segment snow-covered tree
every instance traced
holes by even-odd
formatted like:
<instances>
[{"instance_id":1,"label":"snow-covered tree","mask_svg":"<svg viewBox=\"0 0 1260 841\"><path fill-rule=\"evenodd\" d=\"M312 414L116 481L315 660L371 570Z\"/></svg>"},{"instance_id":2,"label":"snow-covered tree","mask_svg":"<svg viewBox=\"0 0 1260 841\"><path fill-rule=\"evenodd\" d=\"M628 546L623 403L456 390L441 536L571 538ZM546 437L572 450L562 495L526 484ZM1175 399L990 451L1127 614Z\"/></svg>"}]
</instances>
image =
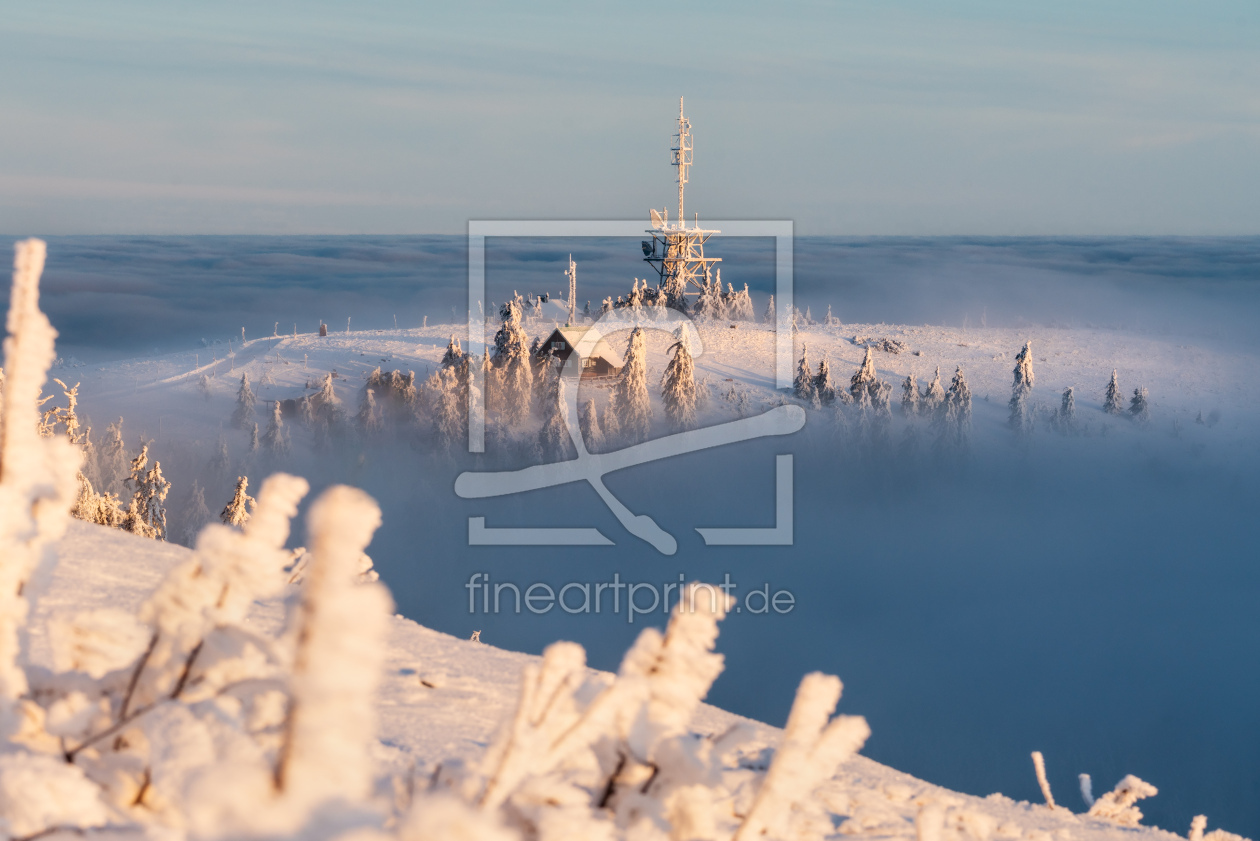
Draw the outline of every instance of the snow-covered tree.
<instances>
[{"instance_id":1,"label":"snow-covered tree","mask_svg":"<svg viewBox=\"0 0 1260 841\"><path fill-rule=\"evenodd\" d=\"M920 393L913 372L906 377L903 383L901 403L903 414L907 417L913 417L918 414ZM936 381L939 388L939 372Z\"/></svg>"},{"instance_id":2,"label":"snow-covered tree","mask_svg":"<svg viewBox=\"0 0 1260 841\"><path fill-rule=\"evenodd\" d=\"M814 373L808 355L808 347L802 344L802 356L798 361L797 368L793 383L793 394L799 399L812 402L816 394L816 386Z\"/></svg>"},{"instance_id":3,"label":"snow-covered tree","mask_svg":"<svg viewBox=\"0 0 1260 841\"><path fill-rule=\"evenodd\" d=\"M71 388L59 379L53 377L53 381L62 388L67 403L67 407L57 409L56 414L57 422L64 427L65 433L71 444L81 447L84 443L82 430L77 413L78 391L81 383L77 383Z\"/></svg>"},{"instance_id":4,"label":"snow-covered tree","mask_svg":"<svg viewBox=\"0 0 1260 841\"><path fill-rule=\"evenodd\" d=\"M308 394L297 400L298 418L299 422L305 426L311 426L316 423L315 408L312 400L312 396Z\"/></svg>"},{"instance_id":5,"label":"snow-covered tree","mask_svg":"<svg viewBox=\"0 0 1260 841\"><path fill-rule=\"evenodd\" d=\"M696 319L710 319L717 320L725 317L725 308L718 283L706 282L703 286L694 306L693 314Z\"/></svg>"},{"instance_id":6,"label":"snow-covered tree","mask_svg":"<svg viewBox=\"0 0 1260 841\"><path fill-rule=\"evenodd\" d=\"M566 384L563 377L558 377L550 390L551 396L544 406L543 423L539 433L539 447L543 460L548 462L565 460L575 456L573 444L569 434L566 399Z\"/></svg>"},{"instance_id":7,"label":"snow-covered tree","mask_svg":"<svg viewBox=\"0 0 1260 841\"><path fill-rule=\"evenodd\" d=\"M1071 432L1075 425L1075 411L1074 390L1071 386L1063 391L1060 407L1056 411L1053 417L1054 426L1059 431L1063 433Z\"/></svg>"},{"instance_id":8,"label":"snow-covered tree","mask_svg":"<svg viewBox=\"0 0 1260 841\"><path fill-rule=\"evenodd\" d=\"M825 354L819 365L818 373L814 378L813 394L821 405L831 405L837 399L837 389L831 374L828 358Z\"/></svg>"},{"instance_id":9,"label":"snow-covered tree","mask_svg":"<svg viewBox=\"0 0 1260 841\"><path fill-rule=\"evenodd\" d=\"M879 382L873 360L873 353L871 347L867 345L863 361L852 377L849 390L855 402L861 403L863 399L863 392L867 392L872 401L875 397L875 391L878 387Z\"/></svg>"},{"instance_id":10,"label":"snow-covered tree","mask_svg":"<svg viewBox=\"0 0 1260 841\"><path fill-rule=\"evenodd\" d=\"M1104 405L1104 411L1109 414L1120 414L1124 411L1123 398L1118 379L1117 371L1113 369L1112 375L1106 390Z\"/></svg>"},{"instance_id":11,"label":"snow-covered tree","mask_svg":"<svg viewBox=\"0 0 1260 841\"><path fill-rule=\"evenodd\" d=\"M946 394L941 382L939 365L937 366L932 380L922 395L923 401L922 411L934 416L942 407Z\"/></svg>"},{"instance_id":12,"label":"snow-covered tree","mask_svg":"<svg viewBox=\"0 0 1260 841\"><path fill-rule=\"evenodd\" d=\"M281 404L278 400L272 402L272 409L267 428L262 438L263 443L272 453L283 454L289 452L290 446L289 437L283 420Z\"/></svg>"},{"instance_id":13,"label":"snow-covered tree","mask_svg":"<svg viewBox=\"0 0 1260 841\"><path fill-rule=\"evenodd\" d=\"M238 391L236 407L232 417L232 423L237 428L247 430L254 421L255 416L256 398L251 388L248 373L243 371Z\"/></svg>"},{"instance_id":14,"label":"snow-covered tree","mask_svg":"<svg viewBox=\"0 0 1260 841\"><path fill-rule=\"evenodd\" d=\"M695 379L694 362L690 349L687 325L680 326L676 336L678 340L669 348L673 353L662 378L662 400L667 418L675 429L683 430L694 428L696 420L697 388Z\"/></svg>"},{"instance_id":15,"label":"snow-covered tree","mask_svg":"<svg viewBox=\"0 0 1260 841\"><path fill-rule=\"evenodd\" d=\"M1027 390L1031 390L1034 386L1035 378L1033 367L1033 360L1031 352L1031 340L1028 340L1016 357L1016 364L1013 371L1014 377L1014 388L1022 387Z\"/></svg>"},{"instance_id":16,"label":"snow-covered tree","mask_svg":"<svg viewBox=\"0 0 1260 841\"><path fill-rule=\"evenodd\" d=\"M248 477L240 476L237 480L232 498L227 504L220 515L221 522L229 526L240 528L245 526L249 521L252 513L256 506L256 500L247 494L248 486Z\"/></svg>"},{"instance_id":17,"label":"snow-covered tree","mask_svg":"<svg viewBox=\"0 0 1260 841\"><path fill-rule=\"evenodd\" d=\"M1146 388L1139 387L1134 389L1129 408L1129 413L1132 419L1140 423L1146 423L1149 419L1149 411L1148 392Z\"/></svg>"},{"instance_id":18,"label":"snow-covered tree","mask_svg":"<svg viewBox=\"0 0 1260 841\"><path fill-rule=\"evenodd\" d=\"M213 476L224 478L228 475L231 469L231 460L226 439L221 435L218 439L211 458L208 463L207 468Z\"/></svg>"},{"instance_id":19,"label":"snow-covered tree","mask_svg":"<svg viewBox=\"0 0 1260 841\"><path fill-rule=\"evenodd\" d=\"M165 502L172 484L162 476L160 462L155 461L152 467L148 467L148 444L145 443L131 465L131 475L126 482L132 489L131 501L120 527L139 536L166 541L167 529Z\"/></svg>"},{"instance_id":20,"label":"snow-covered tree","mask_svg":"<svg viewBox=\"0 0 1260 841\"><path fill-rule=\"evenodd\" d=\"M614 390L615 404L620 414L620 427L622 434L630 444L645 441L650 431L651 409L647 381L645 335L642 327L636 327L631 333L623 366Z\"/></svg>"},{"instance_id":21,"label":"snow-covered tree","mask_svg":"<svg viewBox=\"0 0 1260 841\"><path fill-rule=\"evenodd\" d=\"M965 446L970 426L972 395L960 365L956 371L941 406L938 424L938 445Z\"/></svg>"},{"instance_id":22,"label":"snow-covered tree","mask_svg":"<svg viewBox=\"0 0 1260 841\"><path fill-rule=\"evenodd\" d=\"M686 293L686 282L682 275L678 274L667 277L662 286L665 306L685 313L689 311Z\"/></svg>"},{"instance_id":23,"label":"snow-covered tree","mask_svg":"<svg viewBox=\"0 0 1260 841\"><path fill-rule=\"evenodd\" d=\"M414 371L409 370L396 387L396 392L402 405L409 410L413 410L418 397L418 391L416 385L416 376ZM489 358L483 355L484 360Z\"/></svg>"},{"instance_id":24,"label":"snow-covered tree","mask_svg":"<svg viewBox=\"0 0 1260 841\"><path fill-rule=\"evenodd\" d=\"M426 386L432 408L431 415L434 435L440 447L448 449L453 448L464 434L467 412L466 406L461 399L461 386L458 379L458 368L440 368L431 377Z\"/></svg>"},{"instance_id":25,"label":"snow-covered tree","mask_svg":"<svg viewBox=\"0 0 1260 841\"><path fill-rule=\"evenodd\" d=\"M519 423L529 415L532 403L533 377L531 353L527 345L528 340L521 324L521 310L515 303L507 302L502 309L503 324L495 337L495 364L500 369L499 398L502 402L500 409L504 421L509 424Z\"/></svg>"},{"instance_id":26,"label":"snow-covered tree","mask_svg":"<svg viewBox=\"0 0 1260 841\"><path fill-rule=\"evenodd\" d=\"M776 313L774 296L770 294L766 310L765 310L762 321L768 324L776 324Z\"/></svg>"},{"instance_id":27,"label":"snow-covered tree","mask_svg":"<svg viewBox=\"0 0 1260 841\"><path fill-rule=\"evenodd\" d=\"M615 391L609 395L608 401L602 414L600 425L606 447L613 447L620 443L622 438L622 432L616 406L617 397Z\"/></svg>"},{"instance_id":28,"label":"snow-covered tree","mask_svg":"<svg viewBox=\"0 0 1260 841\"><path fill-rule=\"evenodd\" d=\"M344 414L341 401L336 392L334 384L334 374L330 372L322 376L316 393L308 396L315 423L330 427L341 424Z\"/></svg>"},{"instance_id":29,"label":"snow-covered tree","mask_svg":"<svg viewBox=\"0 0 1260 841\"><path fill-rule=\"evenodd\" d=\"M450 367L460 365L464 360L466 355L462 350L460 343L457 337L452 335L449 340L447 347L440 363L442 367Z\"/></svg>"},{"instance_id":30,"label":"snow-covered tree","mask_svg":"<svg viewBox=\"0 0 1260 841\"><path fill-rule=\"evenodd\" d=\"M126 516L118 495L110 492L97 493L88 478L81 473L77 477L79 481L79 492L70 513L73 517L88 522L113 528L121 528Z\"/></svg>"},{"instance_id":31,"label":"snow-covered tree","mask_svg":"<svg viewBox=\"0 0 1260 841\"><path fill-rule=\"evenodd\" d=\"M121 432L123 421L121 416L118 421L107 426L105 439L99 451L98 469L101 491L120 493L124 488L124 481L129 472L126 446Z\"/></svg>"},{"instance_id":32,"label":"snow-covered tree","mask_svg":"<svg viewBox=\"0 0 1260 841\"><path fill-rule=\"evenodd\" d=\"M383 423L380 410L377 405L374 388L369 387L364 390L358 414L356 419L360 430L366 434L374 434L381 430Z\"/></svg>"},{"instance_id":33,"label":"snow-covered tree","mask_svg":"<svg viewBox=\"0 0 1260 841\"><path fill-rule=\"evenodd\" d=\"M200 484L194 479L182 519L183 523L181 528L180 543L191 548L195 543L197 535L206 524L212 521L212 516L207 506L204 495L204 491Z\"/></svg>"},{"instance_id":34,"label":"snow-covered tree","mask_svg":"<svg viewBox=\"0 0 1260 841\"><path fill-rule=\"evenodd\" d=\"M755 312L747 283L743 289L735 293L734 298L729 307L728 317L734 320L751 322L756 320Z\"/></svg>"},{"instance_id":35,"label":"snow-covered tree","mask_svg":"<svg viewBox=\"0 0 1260 841\"><path fill-rule=\"evenodd\" d=\"M594 400L589 399L584 402L579 420L580 431L588 452L602 452L605 447L605 440L599 422Z\"/></svg>"},{"instance_id":36,"label":"snow-covered tree","mask_svg":"<svg viewBox=\"0 0 1260 841\"><path fill-rule=\"evenodd\" d=\"M495 335L493 355L495 364L501 366L505 365L512 356L528 354L528 338L522 326L522 311L519 305L512 301L507 301L500 310L502 325Z\"/></svg>"},{"instance_id":37,"label":"snow-covered tree","mask_svg":"<svg viewBox=\"0 0 1260 841\"><path fill-rule=\"evenodd\" d=\"M248 453L257 453L260 448L260 438L258 424L259 423L255 422L252 425L250 432L250 440L248 448Z\"/></svg>"},{"instance_id":38,"label":"snow-covered tree","mask_svg":"<svg viewBox=\"0 0 1260 841\"><path fill-rule=\"evenodd\" d=\"M1009 411L1008 422L1011 428L1022 434L1030 432L1034 423L1030 403L1030 397L1035 378L1032 363L1031 340L1028 340L1016 358L1016 364L1013 372L1014 378L1011 397L1008 406Z\"/></svg>"}]
</instances>

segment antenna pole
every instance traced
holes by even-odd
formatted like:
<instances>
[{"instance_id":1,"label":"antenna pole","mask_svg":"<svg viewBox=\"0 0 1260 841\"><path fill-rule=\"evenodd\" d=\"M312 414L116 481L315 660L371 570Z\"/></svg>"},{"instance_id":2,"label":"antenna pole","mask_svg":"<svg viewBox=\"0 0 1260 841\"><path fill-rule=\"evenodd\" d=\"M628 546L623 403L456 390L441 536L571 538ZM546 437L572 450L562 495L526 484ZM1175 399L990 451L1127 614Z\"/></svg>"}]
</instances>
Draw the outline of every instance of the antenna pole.
<instances>
[{"instance_id":1,"label":"antenna pole","mask_svg":"<svg viewBox=\"0 0 1260 841\"><path fill-rule=\"evenodd\" d=\"M677 170L678 196L678 223L681 227L685 227L684 203L684 190L689 178L689 168L692 163L693 155L693 147L689 121L684 117L683 96L680 100L678 123L678 130L675 136L677 143L672 149L673 155L673 164Z\"/></svg>"},{"instance_id":2,"label":"antenna pole","mask_svg":"<svg viewBox=\"0 0 1260 841\"><path fill-rule=\"evenodd\" d=\"M569 266L566 275L569 281L568 308L568 322L571 326L576 324L576 265L570 253Z\"/></svg>"}]
</instances>

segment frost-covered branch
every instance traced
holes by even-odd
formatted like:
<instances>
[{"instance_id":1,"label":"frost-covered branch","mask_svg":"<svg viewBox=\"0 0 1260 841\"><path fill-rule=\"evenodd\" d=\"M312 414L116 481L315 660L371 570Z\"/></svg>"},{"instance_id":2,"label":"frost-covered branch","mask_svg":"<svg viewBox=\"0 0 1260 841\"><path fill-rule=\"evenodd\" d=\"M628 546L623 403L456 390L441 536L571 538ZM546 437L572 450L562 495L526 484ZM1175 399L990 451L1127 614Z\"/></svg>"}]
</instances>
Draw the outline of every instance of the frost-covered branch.
<instances>
[{"instance_id":1,"label":"frost-covered branch","mask_svg":"<svg viewBox=\"0 0 1260 841\"><path fill-rule=\"evenodd\" d=\"M283 744L275 769L275 789L293 803L312 804L327 799L361 800L369 793L372 781L371 746L375 730L374 694L384 656L384 639L392 605L386 590L377 583L355 583L359 560L380 522L380 510L374 501L360 490L334 485L316 500L307 516L311 559L300 601L292 618L297 637Z\"/></svg>"},{"instance_id":2,"label":"frost-covered branch","mask_svg":"<svg viewBox=\"0 0 1260 841\"><path fill-rule=\"evenodd\" d=\"M50 544L63 533L77 488L76 477L82 454L65 439L39 436L39 397L54 356L55 331L38 305L39 283L47 251L44 242L33 239L17 243L4 349L3 397L0 401L0 736L9 734L14 726L14 704L28 687L22 667L28 601L38 596L38 569L52 559Z\"/></svg>"},{"instance_id":3,"label":"frost-covered branch","mask_svg":"<svg viewBox=\"0 0 1260 841\"><path fill-rule=\"evenodd\" d=\"M809 799L815 789L834 774L838 766L859 750L871 732L864 717L842 716L828 721L841 695L842 687L839 678L812 672L802 680L789 716L782 743L747 815L734 836L735 841L747 841L764 836L777 837L784 836L793 811Z\"/></svg>"}]
</instances>

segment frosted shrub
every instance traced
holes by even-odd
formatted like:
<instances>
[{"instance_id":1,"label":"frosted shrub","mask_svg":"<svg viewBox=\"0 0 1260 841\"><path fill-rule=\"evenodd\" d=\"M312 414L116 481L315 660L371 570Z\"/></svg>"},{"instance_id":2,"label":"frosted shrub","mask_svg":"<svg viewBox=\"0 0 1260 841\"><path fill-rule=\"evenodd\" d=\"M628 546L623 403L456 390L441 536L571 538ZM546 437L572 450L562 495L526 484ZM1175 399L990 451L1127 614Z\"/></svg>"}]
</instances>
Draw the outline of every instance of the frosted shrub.
<instances>
[{"instance_id":1,"label":"frosted shrub","mask_svg":"<svg viewBox=\"0 0 1260 841\"><path fill-rule=\"evenodd\" d=\"M558 838L666 837L683 839L784 837L802 816L814 790L862 745L868 731L862 718L828 719L841 692L838 679L812 674L801 685L783 743L759 785L748 781L749 770L734 755L748 733L740 727L710 738L691 734L690 721L722 668L722 656L713 651L719 622L731 605L724 594L709 585L693 584L683 590L663 634L653 628L642 632L611 682L586 670L583 649L569 642L548 647L540 664L526 666L516 712L503 726L478 767L453 788L484 812L500 812L529 837ZM731 808L732 798L750 788L758 793L742 816Z\"/></svg>"},{"instance_id":2,"label":"frosted shrub","mask_svg":"<svg viewBox=\"0 0 1260 841\"><path fill-rule=\"evenodd\" d=\"M24 655L28 584L40 566L52 560L50 545L63 533L76 492L80 453L64 438L43 438L38 434L39 414L38 403L47 372L54 358L55 331L38 306L39 282L47 250L41 240L27 240L16 243L13 281L4 344L4 369L3 394L0 403L0 738L13 733L18 723L19 700L28 687L21 663Z\"/></svg>"},{"instance_id":3,"label":"frosted shrub","mask_svg":"<svg viewBox=\"0 0 1260 841\"><path fill-rule=\"evenodd\" d=\"M1097 798L1087 813L1092 817L1106 818L1124 826L1137 827L1142 819L1142 813L1134 804L1140 799L1154 796L1159 792L1155 787L1133 775L1128 775L1118 783L1114 790Z\"/></svg>"},{"instance_id":4,"label":"frosted shrub","mask_svg":"<svg viewBox=\"0 0 1260 841\"><path fill-rule=\"evenodd\" d=\"M274 777L277 794L306 811L323 800L363 801L370 793L373 775L369 749L376 729L373 699L384 656L383 640L393 602L380 584L354 583L360 557L380 523L380 512L375 502L360 490L337 485L324 493L312 506L307 520L312 559L301 599L289 619L297 640L289 686L289 703Z\"/></svg>"},{"instance_id":5,"label":"frosted shrub","mask_svg":"<svg viewBox=\"0 0 1260 841\"><path fill-rule=\"evenodd\" d=\"M789 824L811 800L812 792L835 773L838 766L856 753L870 735L869 727L863 717L842 716L830 719L841 695L842 685L837 677L812 672L802 680L789 716L781 744L761 785L751 808L735 836L735 841L746 841L766 836L777 838L794 836Z\"/></svg>"}]
</instances>

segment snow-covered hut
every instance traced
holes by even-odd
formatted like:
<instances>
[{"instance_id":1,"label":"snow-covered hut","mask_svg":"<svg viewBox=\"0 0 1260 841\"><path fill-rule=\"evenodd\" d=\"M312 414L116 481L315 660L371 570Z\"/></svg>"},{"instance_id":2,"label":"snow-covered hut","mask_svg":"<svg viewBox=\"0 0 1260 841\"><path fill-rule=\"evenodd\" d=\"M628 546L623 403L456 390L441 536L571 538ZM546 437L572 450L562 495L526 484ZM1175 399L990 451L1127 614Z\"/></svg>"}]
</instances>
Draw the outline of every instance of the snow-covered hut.
<instances>
[{"instance_id":1,"label":"snow-covered hut","mask_svg":"<svg viewBox=\"0 0 1260 841\"><path fill-rule=\"evenodd\" d=\"M566 325L562 327L558 327L538 345L536 361L540 364L549 356L556 360L562 361L567 360L590 327ZM582 374L583 378L614 376L620 373L623 361L614 352L602 335L596 343L594 349L588 353L582 361Z\"/></svg>"}]
</instances>

